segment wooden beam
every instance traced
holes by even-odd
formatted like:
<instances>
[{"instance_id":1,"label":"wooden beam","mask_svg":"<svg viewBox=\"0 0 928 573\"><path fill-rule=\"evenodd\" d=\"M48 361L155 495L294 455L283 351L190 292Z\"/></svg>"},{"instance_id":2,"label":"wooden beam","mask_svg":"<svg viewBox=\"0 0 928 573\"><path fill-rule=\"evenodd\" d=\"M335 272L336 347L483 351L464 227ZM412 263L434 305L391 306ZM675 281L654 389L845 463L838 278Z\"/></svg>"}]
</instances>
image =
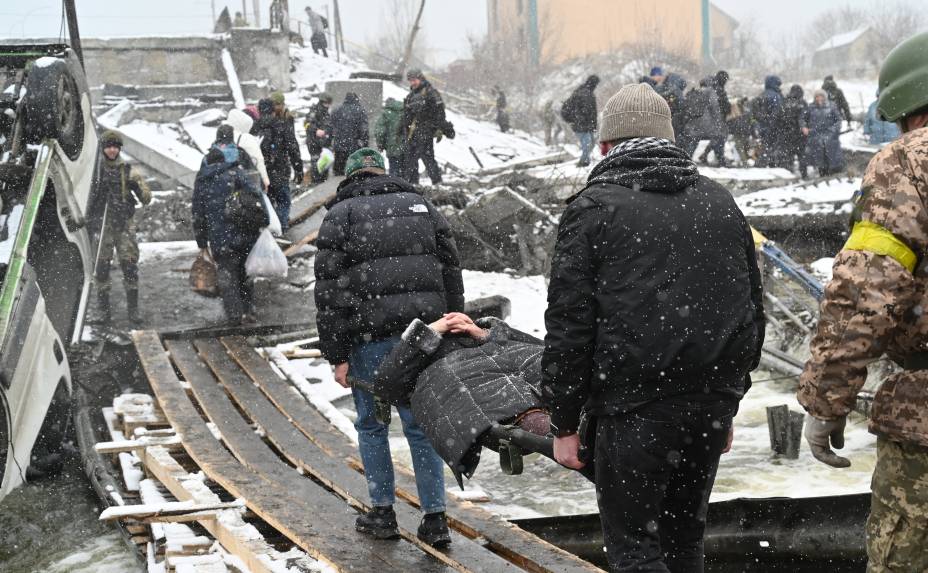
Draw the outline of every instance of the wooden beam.
<instances>
[{"instance_id":1,"label":"wooden beam","mask_svg":"<svg viewBox=\"0 0 928 573\"><path fill-rule=\"evenodd\" d=\"M304 246L315 242L318 237L319 231L317 228L295 243L291 245L284 251L284 256L289 257L296 255L300 249Z\"/></svg>"},{"instance_id":2,"label":"wooden beam","mask_svg":"<svg viewBox=\"0 0 928 573\"><path fill-rule=\"evenodd\" d=\"M98 518L102 521L114 521L130 519L146 523L161 522L189 522L215 518L218 511L226 509L240 509L245 505L240 501L205 504L197 504L184 501L177 502L165 502L154 506L145 504L141 505L130 505L109 507L102 512Z\"/></svg>"}]
</instances>

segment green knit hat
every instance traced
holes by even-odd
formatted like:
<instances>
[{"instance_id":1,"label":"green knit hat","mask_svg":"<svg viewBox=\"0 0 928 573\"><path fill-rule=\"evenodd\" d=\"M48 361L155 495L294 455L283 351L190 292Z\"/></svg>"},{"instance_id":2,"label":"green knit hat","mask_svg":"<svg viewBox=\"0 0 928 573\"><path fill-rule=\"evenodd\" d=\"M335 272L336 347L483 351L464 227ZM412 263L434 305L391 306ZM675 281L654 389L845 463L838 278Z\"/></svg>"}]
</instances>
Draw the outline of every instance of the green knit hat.
<instances>
[{"instance_id":1,"label":"green knit hat","mask_svg":"<svg viewBox=\"0 0 928 573\"><path fill-rule=\"evenodd\" d=\"M100 145L101 149L111 146L115 146L121 148L123 147L123 139L120 133L114 130L110 130L108 129L103 132L100 138Z\"/></svg>"},{"instance_id":2,"label":"green knit hat","mask_svg":"<svg viewBox=\"0 0 928 573\"><path fill-rule=\"evenodd\" d=\"M283 93L279 91L274 91L276 92L271 93L269 99L276 105L284 105L285 101L285 98Z\"/></svg>"},{"instance_id":3,"label":"green knit hat","mask_svg":"<svg viewBox=\"0 0 928 573\"><path fill-rule=\"evenodd\" d=\"M347 160L345 170L346 177L350 177L357 172L365 172L379 174L385 174L385 162L383 157L377 150L370 148L361 148L350 155Z\"/></svg>"}]
</instances>

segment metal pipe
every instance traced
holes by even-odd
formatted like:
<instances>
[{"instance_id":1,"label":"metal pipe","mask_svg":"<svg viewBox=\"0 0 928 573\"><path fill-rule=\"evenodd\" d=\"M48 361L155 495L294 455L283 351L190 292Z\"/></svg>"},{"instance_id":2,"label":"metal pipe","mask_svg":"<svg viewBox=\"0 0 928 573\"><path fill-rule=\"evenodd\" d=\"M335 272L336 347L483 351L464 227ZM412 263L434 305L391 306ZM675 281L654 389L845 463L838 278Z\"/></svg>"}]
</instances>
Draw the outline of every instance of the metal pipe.
<instances>
[{"instance_id":1,"label":"metal pipe","mask_svg":"<svg viewBox=\"0 0 928 573\"><path fill-rule=\"evenodd\" d=\"M778 298L766 291L765 297L787 316L791 321L797 325L804 334L810 334L811 330Z\"/></svg>"},{"instance_id":2,"label":"metal pipe","mask_svg":"<svg viewBox=\"0 0 928 573\"><path fill-rule=\"evenodd\" d=\"M71 47L74 51L83 69L84 67L84 62L75 5L74 0L64 0L67 21L69 32Z\"/></svg>"}]
</instances>

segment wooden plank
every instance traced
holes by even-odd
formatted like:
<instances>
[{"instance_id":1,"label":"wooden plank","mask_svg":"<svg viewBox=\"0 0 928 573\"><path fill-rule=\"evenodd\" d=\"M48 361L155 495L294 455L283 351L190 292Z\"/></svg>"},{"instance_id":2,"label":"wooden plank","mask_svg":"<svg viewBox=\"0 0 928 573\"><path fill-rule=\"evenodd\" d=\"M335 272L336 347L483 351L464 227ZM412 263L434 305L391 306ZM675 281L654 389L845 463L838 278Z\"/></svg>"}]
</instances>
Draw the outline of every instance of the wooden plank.
<instances>
[{"instance_id":1,"label":"wooden plank","mask_svg":"<svg viewBox=\"0 0 928 573\"><path fill-rule=\"evenodd\" d=\"M160 521L167 522L181 522L198 521L197 517L208 518L214 518L218 510L237 508L243 507L243 503L238 501L230 502L222 502L210 504L197 504L184 501L166 502L154 506L147 504L118 506L106 508L98 518L102 521L113 521L127 519L133 519L146 522ZM200 514L191 519L192 514Z\"/></svg>"},{"instance_id":2,"label":"wooden plank","mask_svg":"<svg viewBox=\"0 0 928 573\"><path fill-rule=\"evenodd\" d=\"M400 571L442 571L447 569L413 546L379 541L355 531L355 515L345 511L345 504L313 481L301 475L277 457L241 416L189 341L169 341L166 346L175 363L190 386L200 406L221 434L223 441L243 466L280 491L284 507L278 507L275 514L269 514L261 504L249 503L249 508L315 557L330 564L339 571L380 573L384 568ZM312 537L299 534L299 526L306 522L308 516L312 516ZM241 495L248 502L252 501L251 495Z\"/></svg>"},{"instance_id":3,"label":"wooden plank","mask_svg":"<svg viewBox=\"0 0 928 573\"><path fill-rule=\"evenodd\" d=\"M239 517L231 520L209 520L200 523L226 550L240 558L252 573L271 573L273 562L284 562L292 557L284 558L260 536L249 536L246 530L250 528ZM188 483L196 484L200 482L181 467L166 449L155 447L144 451L143 462L148 471L172 493L179 500L205 499L211 501L219 501L219 496L212 492L206 493L201 491L194 493ZM303 559L307 566L309 565L308 559Z\"/></svg>"},{"instance_id":4,"label":"wooden plank","mask_svg":"<svg viewBox=\"0 0 928 573\"><path fill-rule=\"evenodd\" d=\"M296 254L300 249L302 247L311 243L315 242L318 237L319 231L317 228L287 248L284 252L285 257L290 257Z\"/></svg>"},{"instance_id":5,"label":"wooden plank","mask_svg":"<svg viewBox=\"0 0 928 573\"><path fill-rule=\"evenodd\" d=\"M472 539L481 539L495 552L523 569L536 573L588 573L603 570L470 503L448 496L446 501L449 523L455 530ZM254 351L242 337L227 337L222 340L234 359L275 405L309 439L332 457L345 460L359 471L363 471L363 466L357 456L357 448L320 413L304 400L295 400L290 384L281 379L265 360ZM396 477L397 495L418 507L414 475L397 467Z\"/></svg>"},{"instance_id":6,"label":"wooden plank","mask_svg":"<svg viewBox=\"0 0 928 573\"><path fill-rule=\"evenodd\" d=\"M354 506L369 509L367 484L364 477L351 469L341 460L332 458L300 433L254 384L247 374L228 355L225 347L217 340L201 340L194 343L203 359L245 414L263 429L267 437L289 461L313 477ZM478 544L456 532L452 532L452 545L442 552L419 540L416 533L421 513L407 504L396 504L395 509L401 536L458 571L473 571L494 572L512 568L510 564Z\"/></svg>"},{"instance_id":7,"label":"wooden plank","mask_svg":"<svg viewBox=\"0 0 928 573\"><path fill-rule=\"evenodd\" d=\"M245 499L249 508L313 557L330 565L337 571L365 571L372 567L390 570L391 564L388 558L395 552L396 543L378 542L357 533L348 545L333 547L324 554L315 546L326 538L318 528L325 526L325 520L315 519L316 511L306 510L298 498L294 498L293 491L287 490L244 467L224 448L220 447L189 399L178 378L157 333L149 331L134 331L132 336L144 370L163 410L174 428L182 437L186 452L205 474L234 496ZM432 567L430 562L419 559L412 568L427 571L441 571L445 569ZM373 552L366 550L372 544L377 549Z\"/></svg>"}]
</instances>

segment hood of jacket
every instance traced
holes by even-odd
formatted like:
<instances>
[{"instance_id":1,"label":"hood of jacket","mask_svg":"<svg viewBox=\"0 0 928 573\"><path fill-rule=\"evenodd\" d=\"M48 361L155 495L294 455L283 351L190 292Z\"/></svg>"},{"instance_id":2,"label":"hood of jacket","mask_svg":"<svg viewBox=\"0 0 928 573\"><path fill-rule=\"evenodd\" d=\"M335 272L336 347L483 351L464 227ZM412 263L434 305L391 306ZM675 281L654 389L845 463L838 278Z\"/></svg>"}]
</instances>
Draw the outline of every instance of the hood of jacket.
<instances>
[{"instance_id":1,"label":"hood of jacket","mask_svg":"<svg viewBox=\"0 0 928 573\"><path fill-rule=\"evenodd\" d=\"M588 179L588 185L601 183L619 185L633 190L669 194L679 192L695 184L699 177L696 165L684 151L675 145L662 146L610 154L594 167ZM567 201L575 199L578 194Z\"/></svg>"},{"instance_id":2,"label":"hood of jacket","mask_svg":"<svg viewBox=\"0 0 928 573\"><path fill-rule=\"evenodd\" d=\"M804 91L802 87L795 83L790 89L788 93L787 97L793 99L802 99L804 95Z\"/></svg>"},{"instance_id":3,"label":"hood of jacket","mask_svg":"<svg viewBox=\"0 0 928 573\"><path fill-rule=\"evenodd\" d=\"M232 126L234 130L240 133L245 134L250 132L255 121L247 114L245 112L238 109L233 109L229 111L225 124Z\"/></svg>"},{"instance_id":4,"label":"hood of jacket","mask_svg":"<svg viewBox=\"0 0 928 573\"><path fill-rule=\"evenodd\" d=\"M383 106L387 110L395 112L399 112L403 111L404 107L403 102L392 98L388 98Z\"/></svg>"},{"instance_id":5,"label":"hood of jacket","mask_svg":"<svg viewBox=\"0 0 928 573\"><path fill-rule=\"evenodd\" d=\"M417 193L416 189L406 181L397 177L366 172L359 172L341 182L338 186L336 196L326 204L326 208L330 209L338 203L355 197L380 195L405 192Z\"/></svg>"},{"instance_id":6,"label":"hood of jacket","mask_svg":"<svg viewBox=\"0 0 928 573\"><path fill-rule=\"evenodd\" d=\"M770 75L765 78L764 83L764 89L779 90L783 84L781 78L775 75Z\"/></svg>"}]
</instances>

